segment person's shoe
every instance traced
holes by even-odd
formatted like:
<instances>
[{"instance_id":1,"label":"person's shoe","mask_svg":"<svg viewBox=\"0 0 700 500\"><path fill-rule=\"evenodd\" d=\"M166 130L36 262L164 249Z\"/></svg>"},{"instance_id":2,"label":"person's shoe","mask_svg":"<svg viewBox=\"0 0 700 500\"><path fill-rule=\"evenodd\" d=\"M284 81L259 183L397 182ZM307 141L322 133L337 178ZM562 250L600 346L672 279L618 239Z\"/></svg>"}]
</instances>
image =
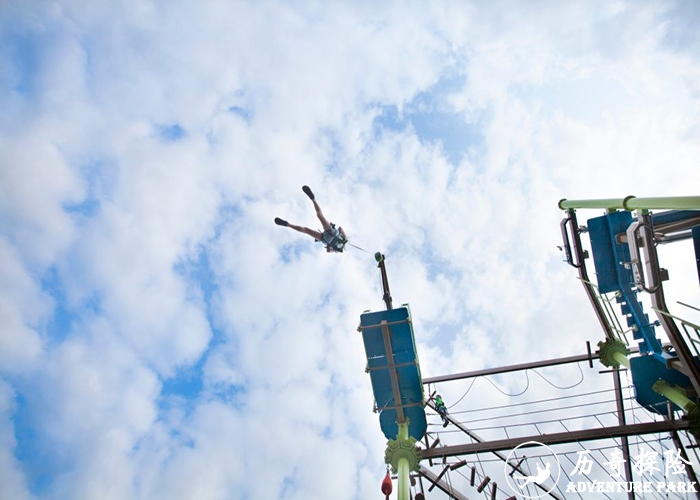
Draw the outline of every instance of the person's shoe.
<instances>
[{"instance_id":1,"label":"person's shoe","mask_svg":"<svg viewBox=\"0 0 700 500\"><path fill-rule=\"evenodd\" d=\"M443 424L443 427L447 427L447 426L449 422L446 420L445 420Z\"/></svg>"},{"instance_id":2,"label":"person's shoe","mask_svg":"<svg viewBox=\"0 0 700 500\"><path fill-rule=\"evenodd\" d=\"M302 188L303 191L312 201L315 200L315 197L313 193L309 187L305 185Z\"/></svg>"},{"instance_id":3,"label":"person's shoe","mask_svg":"<svg viewBox=\"0 0 700 500\"><path fill-rule=\"evenodd\" d=\"M278 217L274 219L275 224L279 225L280 226L289 226L289 223L286 221Z\"/></svg>"}]
</instances>

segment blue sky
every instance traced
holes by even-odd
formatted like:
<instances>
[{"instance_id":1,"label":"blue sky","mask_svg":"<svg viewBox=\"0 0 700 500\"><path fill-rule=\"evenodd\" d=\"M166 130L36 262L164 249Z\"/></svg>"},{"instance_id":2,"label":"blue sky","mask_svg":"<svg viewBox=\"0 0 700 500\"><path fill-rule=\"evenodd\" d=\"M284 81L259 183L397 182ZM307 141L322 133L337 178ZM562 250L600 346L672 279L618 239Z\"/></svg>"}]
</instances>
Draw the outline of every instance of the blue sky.
<instances>
[{"instance_id":1,"label":"blue sky","mask_svg":"<svg viewBox=\"0 0 700 500\"><path fill-rule=\"evenodd\" d=\"M310 239L272 224L276 215L302 225L319 226L301 185L310 184L330 219L342 225L358 247L386 253L395 303L411 303L423 372L427 376L578 353L600 334L581 290L559 254L559 198L695 195L700 152L699 11L695 2L448 2L371 3L257 2L10 2L0 7L0 407L0 499L152 498L324 498L373 499L383 476L383 446L357 326L362 310L382 308L379 280L371 255L355 250L331 256ZM683 263L692 249L681 244L667 253L678 278L678 298L698 304L697 287ZM483 382L460 408L499 397ZM466 387L443 388L445 399L458 399ZM561 386L579 374L563 372ZM519 380L501 379L516 392Z\"/></svg>"}]
</instances>

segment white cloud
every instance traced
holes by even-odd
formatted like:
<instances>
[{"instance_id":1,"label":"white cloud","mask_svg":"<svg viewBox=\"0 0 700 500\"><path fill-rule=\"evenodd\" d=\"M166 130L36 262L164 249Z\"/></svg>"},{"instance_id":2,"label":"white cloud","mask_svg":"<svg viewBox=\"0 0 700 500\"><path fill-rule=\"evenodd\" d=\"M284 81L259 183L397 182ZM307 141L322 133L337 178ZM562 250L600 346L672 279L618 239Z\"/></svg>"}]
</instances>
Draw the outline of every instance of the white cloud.
<instances>
[{"instance_id":1,"label":"white cloud","mask_svg":"<svg viewBox=\"0 0 700 500\"><path fill-rule=\"evenodd\" d=\"M26 478L19 463L14 454L17 444L15 436L12 416L15 412L14 403L15 393L8 383L0 380L0 496L4 498L11 498L21 500L31 498Z\"/></svg>"},{"instance_id":2,"label":"white cloud","mask_svg":"<svg viewBox=\"0 0 700 500\"><path fill-rule=\"evenodd\" d=\"M56 463L50 461L40 466L52 471L61 471L47 492L58 497L72 495L88 498L100 492L109 497L120 498L131 495L131 479L136 473L130 458L133 448L156 421L155 399L160 388L156 376L144 366L104 324L89 325L83 337L76 334L49 353L44 360L44 367L22 385L29 384L32 390L26 393L29 420L26 424L37 430L37 439L42 445L42 454L61 459Z\"/></svg>"},{"instance_id":3,"label":"white cloud","mask_svg":"<svg viewBox=\"0 0 700 500\"><path fill-rule=\"evenodd\" d=\"M37 330L48 321L53 304L50 298L43 294L29 273L24 269L19 254L6 242L0 239L0 259L3 263L0 267L0 351L0 369L20 372L33 366L39 359L43 347L41 338Z\"/></svg>"}]
</instances>

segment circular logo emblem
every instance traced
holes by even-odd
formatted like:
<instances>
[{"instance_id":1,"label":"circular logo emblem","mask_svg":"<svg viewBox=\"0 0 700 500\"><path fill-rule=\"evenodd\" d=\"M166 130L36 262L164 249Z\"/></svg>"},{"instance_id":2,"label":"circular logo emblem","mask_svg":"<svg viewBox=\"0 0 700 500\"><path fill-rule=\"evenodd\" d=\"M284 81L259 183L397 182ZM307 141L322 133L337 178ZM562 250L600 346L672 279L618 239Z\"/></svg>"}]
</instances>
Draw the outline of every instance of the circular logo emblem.
<instances>
[{"instance_id":1,"label":"circular logo emblem","mask_svg":"<svg viewBox=\"0 0 700 500\"><path fill-rule=\"evenodd\" d=\"M558 458L554 451L546 445L535 441L529 441L519 445L511 451L507 458L504 470L507 482L512 491L521 496L528 499L537 499L549 494L556 486L561 473L561 466ZM513 466L519 463L522 457L518 457L519 448L531 448L536 450L535 456L529 457L530 465L524 460L517 466L517 470L513 470Z\"/></svg>"}]
</instances>

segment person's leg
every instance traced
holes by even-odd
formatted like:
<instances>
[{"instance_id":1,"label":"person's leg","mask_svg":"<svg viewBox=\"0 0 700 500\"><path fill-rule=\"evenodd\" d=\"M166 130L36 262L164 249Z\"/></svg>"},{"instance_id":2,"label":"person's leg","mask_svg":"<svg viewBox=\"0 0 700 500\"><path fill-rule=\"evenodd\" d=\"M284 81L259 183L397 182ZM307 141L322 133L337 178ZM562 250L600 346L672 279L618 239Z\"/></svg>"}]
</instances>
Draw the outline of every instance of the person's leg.
<instances>
[{"instance_id":1,"label":"person's leg","mask_svg":"<svg viewBox=\"0 0 700 500\"><path fill-rule=\"evenodd\" d=\"M320 206L315 199L315 196L309 187L305 185L302 189L312 202L314 206L317 216L322 225L324 231L331 228L330 224L322 212Z\"/></svg>"},{"instance_id":2,"label":"person's leg","mask_svg":"<svg viewBox=\"0 0 700 500\"><path fill-rule=\"evenodd\" d=\"M318 231L302 226L291 224L287 221L278 217L273 220L277 225L290 228L294 230L311 236L318 241L322 241L322 233Z\"/></svg>"},{"instance_id":3,"label":"person's leg","mask_svg":"<svg viewBox=\"0 0 700 500\"><path fill-rule=\"evenodd\" d=\"M311 229L307 227L292 224L288 224L288 227L299 232L306 234L312 237L316 240L321 241L322 239L322 233L316 230Z\"/></svg>"},{"instance_id":4,"label":"person's leg","mask_svg":"<svg viewBox=\"0 0 700 500\"><path fill-rule=\"evenodd\" d=\"M331 226L328 220L327 220L322 212L320 205L317 203L315 199L312 202L314 206L316 213L317 216L322 225L324 231L331 228Z\"/></svg>"},{"instance_id":5,"label":"person's leg","mask_svg":"<svg viewBox=\"0 0 700 500\"><path fill-rule=\"evenodd\" d=\"M443 422L443 427L445 427L447 426L449 422L447 416L447 409L443 407L441 414L441 415Z\"/></svg>"}]
</instances>

